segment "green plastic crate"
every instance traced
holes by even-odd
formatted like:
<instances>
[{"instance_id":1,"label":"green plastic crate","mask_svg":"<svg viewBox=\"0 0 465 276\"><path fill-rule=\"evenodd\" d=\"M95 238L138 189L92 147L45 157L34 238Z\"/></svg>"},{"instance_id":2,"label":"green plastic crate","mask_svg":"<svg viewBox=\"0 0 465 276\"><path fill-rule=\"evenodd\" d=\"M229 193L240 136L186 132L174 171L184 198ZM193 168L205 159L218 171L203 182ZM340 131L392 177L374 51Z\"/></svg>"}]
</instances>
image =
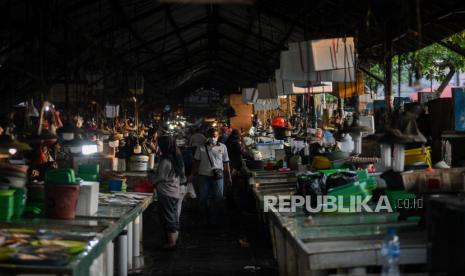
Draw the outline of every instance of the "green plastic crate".
<instances>
[{"instance_id":1,"label":"green plastic crate","mask_svg":"<svg viewBox=\"0 0 465 276\"><path fill-rule=\"evenodd\" d=\"M14 196L15 190L8 190L4 191L0 191L0 220L9 220L12 218L14 211Z\"/></svg>"},{"instance_id":2,"label":"green plastic crate","mask_svg":"<svg viewBox=\"0 0 465 276\"><path fill-rule=\"evenodd\" d=\"M338 162L339 160L335 161L332 161L331 164L332 169L342 169L353 170L354 168L353 164L350 164L352 163L346 161L342 162Z\"/></svg>"},{"instance_id":3,"label":"green plastic crate","mask_svg":"<svg viewBox=\"0 0 465 276\"><path fill-rule=\"evenodd\" d=\"M48 170L45 174L45 182L49 183L66 184L76 184L76 179L75 174L73 169L67 168L64 168L60 169L54 169Z\"/></svg>"},{"instance_id":4,"label":"green plastic crate","mask_svg":"<svg viewBox=\"0 0 465 276\"><path fill-rule=\"evenodd\" d=\"M99 181L99 175L97 174L91 174L83 173L79 173L78 175L77 173L77 178L80 178L85 181L91 181L95 182Z\"/></svg>"},{"instance_id":5,"label":"green plastic crate","mask_svg":"<svg viewBox=\"0 0 465 276\"><path fill-rule=\"evenodd\" d=\"M350 205L350 197L353 196L362 196L364 200L366 197L372 195L371 190L366 189L366 187L365 182L355 182L348 184L342 185L338 187L330 189L327 194L333 196L342 196L343 198L344 206L349 205Z\"/></svg>"},{"instance_id":6,"label":"green plastic crate","mask_svg":"<svg viewBox=\"0 0 465 276\"><path fill-rule=\"evenodd\" d=\"M328 169L326 170L320 170L318 171L322 173L327 176L328 176L335 173L340 172L347 172L351 170L347 169Z\"/></svg>"},{"instance_id":7,"label":"green plastic crate","mask_svg":"<svg viewBox=\"0 0 465 276\"><path fill-rule=\"evenodd\" d=\"M79 174L83 174L98 175L100 174L100 166L101 165L92 163L90 164L80 164L79 167Z\"/></svg>"},{"instance_id":8,"label":"green plastic crate","mask_svg":"<svg viewBox=\"0 0 465 276\"><path fill-rule=\"evenodd\" d=\"M13 218L17 219L21 218L24 212L25 208L26 201L27 195L27 189L23 188L15 188L14 199L14 207Z\"/></svg>"}]
</instances>

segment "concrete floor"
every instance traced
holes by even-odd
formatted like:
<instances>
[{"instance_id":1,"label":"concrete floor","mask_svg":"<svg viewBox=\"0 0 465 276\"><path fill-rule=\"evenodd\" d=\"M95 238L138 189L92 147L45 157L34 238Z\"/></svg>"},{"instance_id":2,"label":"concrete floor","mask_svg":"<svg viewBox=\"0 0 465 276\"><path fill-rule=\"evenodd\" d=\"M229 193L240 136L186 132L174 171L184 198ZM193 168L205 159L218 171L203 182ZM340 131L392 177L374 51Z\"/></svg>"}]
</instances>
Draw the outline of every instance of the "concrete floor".
<instances>
[{"instance_id":1,"label":"concrete floor","mask_svg":"<svg viewBox=\"0 0 465 276\"><path fill-rule=\"evenodd\" d=\"M278 275L277 265L273 258L271 246L262 225L257 222L256 214L237 214L237 212L225 211L219 226L214 229L208 228L201 223L202 219L199 213L194 200L184 200L183 211L181 217L181 231L177 250L172 252L164 251L160 249L163 242L161 229L156 212L156 204L144 213L144 259L145 265L141 275L241 275Z\"/></svg>"}]
</instances>

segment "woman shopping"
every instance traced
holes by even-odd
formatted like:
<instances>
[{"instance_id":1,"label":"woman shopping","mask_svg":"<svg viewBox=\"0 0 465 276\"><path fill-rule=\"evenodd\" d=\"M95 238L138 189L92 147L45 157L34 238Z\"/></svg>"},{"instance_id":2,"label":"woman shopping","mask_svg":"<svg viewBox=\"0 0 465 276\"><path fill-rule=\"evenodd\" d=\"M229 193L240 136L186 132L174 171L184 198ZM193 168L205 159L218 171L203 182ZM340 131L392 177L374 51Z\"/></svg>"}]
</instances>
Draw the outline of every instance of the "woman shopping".
<instances>
[{"instance_id":1,"label":"woman shopping","mask_svg":"<svg viewBox=\"0 0 465 276\"><path fill-rule=\"evenodd\" d=\"M181 187L186 181L184 164L182 156L176 145L175 140L170 136L162 136L158 138L158 146L161 154L157 171L153 180L156 188L158 200L158 211L161 223L164 228L166 235L167 243L164 247L167 249L175 249L179 231L179 219L181 211L183 193Z\"/></svg>"}]
</instances>

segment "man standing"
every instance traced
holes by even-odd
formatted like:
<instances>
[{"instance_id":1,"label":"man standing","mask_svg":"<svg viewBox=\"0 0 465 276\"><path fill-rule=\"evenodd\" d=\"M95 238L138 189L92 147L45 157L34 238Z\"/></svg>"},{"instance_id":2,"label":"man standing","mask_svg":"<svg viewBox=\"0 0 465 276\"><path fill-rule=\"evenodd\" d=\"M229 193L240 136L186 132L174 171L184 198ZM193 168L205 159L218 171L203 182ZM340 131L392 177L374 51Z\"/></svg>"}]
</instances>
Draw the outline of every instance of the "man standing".
<instances>
[{"instance_id":1,"label":"man standing","mask_svg":"<svg viewBox=\"0 0 465 276\"><path fill-rule=\"evenodd\" d=\"M227 149L225 145L218 142L218 131L215 129L211 129L208 134L207 142L202 146L197 147L194 157L194 164L192 170L192 175L197 176L198 186L198 197L201 208L206 212L208 223L216 224L223 197L224 183L229 184L231 183L231 175L229 165L229 159Z\"/></svg>"}]
</instances>

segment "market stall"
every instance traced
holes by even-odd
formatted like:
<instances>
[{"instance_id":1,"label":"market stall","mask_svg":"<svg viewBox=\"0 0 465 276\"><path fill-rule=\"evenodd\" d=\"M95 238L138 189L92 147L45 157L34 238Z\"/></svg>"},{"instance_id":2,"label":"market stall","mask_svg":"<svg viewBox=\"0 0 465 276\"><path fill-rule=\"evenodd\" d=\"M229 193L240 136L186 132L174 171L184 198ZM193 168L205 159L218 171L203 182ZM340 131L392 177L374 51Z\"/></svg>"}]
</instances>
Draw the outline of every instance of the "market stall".
<instances>
[{"instance_id":1,"label":"market stall","mask_svg":"<svg viewBox=\"0 0 465 276\"><path fill-rule=\"evenodd\" d=\"M319 213L310 215L304 212L303 208L299 208L294 212L280 212L271 210L264 213L264 222L267 226L273 243L274 253L279 265L280 275L325 275L332 270L345 271L349 274L354 273L366 273L368 268L383 265L380 251L385 233L389 228L396 228L403 241L400 265L410 265L425 264L427 259L427 251L428 244L425 230L418 225L418 218L406 221L399 221L399 213L326 213ZM263 213L264 196L290 196L296 193L296 182L281 183L279 179L287 176L275 172L275 182L268 181L256 182L254 190L258 206ZM271 173L266 176L273 176Z\"/></svg>"},{"instance_id":2,"label":"market stall","mask_svg":"<svg viewBox=\"0 0 465 276\"><path fill-rule=\"evenodd\" d=\"M37 273L79 275L127 275L128 269L132 269L132 258L140 255L141 229L141 213L152 203L152 196L147 194L124 193L123 194L102 195L97 213L91 216L78 216L72 220L28 219L21 219L0 223L0 235L4 244L0 247L2 251L2 263L0 263L0 270L4 275L20 273Z\"/></svg>"}]
</instances>

